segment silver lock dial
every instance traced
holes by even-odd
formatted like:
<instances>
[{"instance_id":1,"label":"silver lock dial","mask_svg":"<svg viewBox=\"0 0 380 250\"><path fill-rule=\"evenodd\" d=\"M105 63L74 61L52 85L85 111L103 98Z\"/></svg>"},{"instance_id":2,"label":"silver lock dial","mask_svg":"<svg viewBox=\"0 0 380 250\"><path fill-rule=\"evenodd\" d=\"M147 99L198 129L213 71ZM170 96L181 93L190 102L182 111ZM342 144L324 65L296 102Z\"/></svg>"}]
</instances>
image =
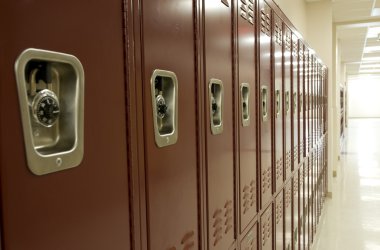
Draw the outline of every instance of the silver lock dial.
<instances>
[{"instance_id":1,"label":"silver lock dial","mask_svg":"<svg viewBox=\"0 0 380 250\"><path fill-rule=\"evenodd\" d=\"M41 91L37 93L37 94L34 98L32 105L33 114L36 121L40 124L46 127L50 127L54 125L58 119L59 118L60 108L59 102L57 96L51 90L45 89Z\"/></svg>"}]
</instances>

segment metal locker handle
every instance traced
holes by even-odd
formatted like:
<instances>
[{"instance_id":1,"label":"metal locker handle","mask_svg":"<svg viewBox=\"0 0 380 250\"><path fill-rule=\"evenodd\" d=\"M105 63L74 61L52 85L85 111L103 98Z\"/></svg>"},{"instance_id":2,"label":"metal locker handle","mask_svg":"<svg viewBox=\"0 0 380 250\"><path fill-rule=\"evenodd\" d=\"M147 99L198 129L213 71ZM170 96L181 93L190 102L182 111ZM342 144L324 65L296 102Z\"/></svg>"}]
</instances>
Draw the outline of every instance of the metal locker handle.
<instances>
[{"instance_id":1,"label":"metal locker handle","mask_svg":"<svg viewBox=\"0 0 380 250\"><path fill-rule=\"evenodd\" d=\"M261 89L261 101L262 105L261 106L262 118L263 122L267 121L268 119L268 88L266 86L262 86Z\"/></svg>"},{"instance_id":2,"label":"metal locker handle","mask_svg":"<svg viewBox=\"0 0 380 250\"><path fill-rule=\"evenodd\" d=\"M224 96L224 92L223 83L221 80L212 78L214 79L210 79L209 84L209 105L210 119L210 123L211 131L213 135L221 134L223 131L223 114Z\"/></svg>"},{"instance_id":3,"label":"metal locker handle","mask_svg":"<svg viewBox=\"0 0 380 250\"><path fill-rule=\"evenodd\" d=\"M286 91L285 94L285 100L286 110L286 114L289 114L290 108L290 95L289 91Z\"/></svg>"},{"instance_id":4,"label":"metal locker handle","mask_svg":"<svg viewBox=\"0 0 380 250\"><path fill-rule=\"evenodd\" d=\"M297 110L297 102L298 98L296 97L298 97L297 92L294 92L293 97L293 106L294 104L293 109L294 107L293 113L296 114Z\"/></svg>"},{"instance_id":5,"label":"metal locker handle","mask_svg":"<svg viewBox=\"0 0 380 250\"><path fill-rule=\"evenodd\" d=\"M155 141L158 147L163 147L175 144L178 138L178 126L177 128L178 120L178 81L175 73L170 71L157 69L152 72L151 81L152 113L154 125Z\"/></svg>"},{"instance_id":6,"label":"metal locker handle","mask_svg":"<svg viewBox=\"0 0 380 250\"><path fill-rule=\"evenodd\" d=\"M276 108L276 118L280 115L281 109L281 92L280 90L276 90L275 92Z\"/></svg>"},{"instance_id":7,"label":"metal locker handle","mask_svg":"<svg viewBox=\"0 0 380 250\"><path fill-rule=\"evenodd\" d=\"M250 122L250 87L248 83L241 83L240 87L241 93L241 109L242 123L243 127L245 127L249 126Z\"/></svg>"},{"instance_id":8,"label":"metal locker handle","mask_svg":"<svg viewBox=\"0 0 380 250\"><path fill-rule=\"evenodd\" d=\"M20 54L15 64L15 70L17 83L27 159L29 169L36 175L42 175L75 167L79 165L83 159L84 147L84 74L82 65L78 59L74 56L57 52L37 49L27 49Z\"/></svg>"}]
</instances>

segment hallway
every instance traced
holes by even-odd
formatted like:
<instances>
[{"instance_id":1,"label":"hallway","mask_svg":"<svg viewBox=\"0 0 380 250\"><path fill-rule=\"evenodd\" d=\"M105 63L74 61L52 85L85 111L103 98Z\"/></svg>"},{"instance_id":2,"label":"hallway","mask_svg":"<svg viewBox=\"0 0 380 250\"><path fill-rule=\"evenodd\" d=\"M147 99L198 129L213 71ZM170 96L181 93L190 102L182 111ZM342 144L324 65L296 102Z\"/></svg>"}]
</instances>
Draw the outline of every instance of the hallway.
<instances>
[{"instance_id":1,"label":"hallway","mask_svg":"<svg viewBox=\"0 0 380 250\"><path fill-rule=\"evenodd\" d=\"M380 119L353 119L348 121L348 128L346 133L344 149L341 155L341 164L338 168L338 176L333 179L332 187L333 193L333 199L327 199L317 232L317 237L313 247L314 250L343 250L380 249Z\"/></svg>"}]
</instances>

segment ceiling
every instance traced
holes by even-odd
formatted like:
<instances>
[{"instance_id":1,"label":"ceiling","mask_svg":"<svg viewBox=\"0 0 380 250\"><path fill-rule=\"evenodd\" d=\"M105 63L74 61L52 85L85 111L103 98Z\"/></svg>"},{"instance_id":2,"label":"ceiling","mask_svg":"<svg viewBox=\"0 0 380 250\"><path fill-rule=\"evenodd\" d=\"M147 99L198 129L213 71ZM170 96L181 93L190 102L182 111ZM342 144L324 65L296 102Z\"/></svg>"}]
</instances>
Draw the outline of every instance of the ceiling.
<instances>
[{"instance_id":1,"label":"ceiling","mask_svg":"<svg viewBox=\"0 0 380 250\"><path fill-rule=\"evenodd\" d=\"M380 74L380 41L378 41L380 37L380 0L332 0L333 8L333 19L336 26L336 34L339 41L342 62L346 64L347 74L349 75L368 74Z\"/></svg>"}]
</instances>

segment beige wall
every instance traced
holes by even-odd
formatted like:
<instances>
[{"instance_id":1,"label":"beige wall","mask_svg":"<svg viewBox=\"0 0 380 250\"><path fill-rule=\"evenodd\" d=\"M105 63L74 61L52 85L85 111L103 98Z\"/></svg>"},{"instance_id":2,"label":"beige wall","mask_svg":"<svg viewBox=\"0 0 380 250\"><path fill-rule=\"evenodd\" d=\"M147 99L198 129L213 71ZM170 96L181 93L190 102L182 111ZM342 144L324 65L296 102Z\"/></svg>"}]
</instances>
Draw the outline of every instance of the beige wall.
<instances>
[{"instance_id":1,"label":"beige wall","mask_svg":"<svg viewBox=\"0 0 380 250\"><path fill-rule=\"evenodd\" d=\"M304 0L275 0L275 1L280 8L290 20L293 24L296 27L303 37L307 39L307 31L306 8L306 4Z\"/></svg>"}]
</instances>

